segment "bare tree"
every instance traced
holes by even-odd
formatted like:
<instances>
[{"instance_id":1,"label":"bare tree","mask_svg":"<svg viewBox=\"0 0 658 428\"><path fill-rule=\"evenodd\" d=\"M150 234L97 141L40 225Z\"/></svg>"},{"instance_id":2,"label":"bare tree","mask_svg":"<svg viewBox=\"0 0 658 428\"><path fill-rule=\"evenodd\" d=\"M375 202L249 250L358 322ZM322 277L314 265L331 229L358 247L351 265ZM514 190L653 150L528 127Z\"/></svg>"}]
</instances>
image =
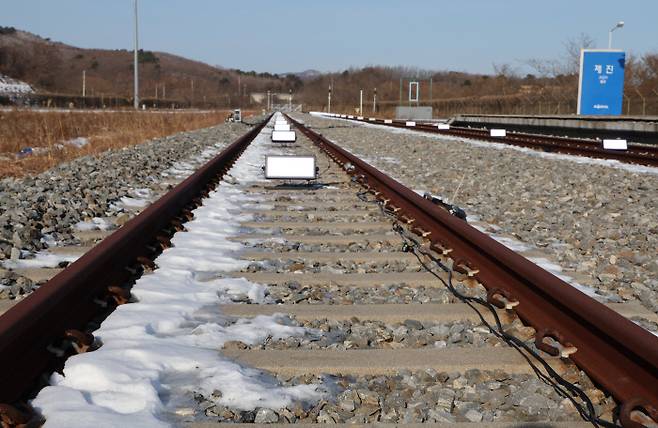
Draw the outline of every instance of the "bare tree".
<instances>
[{"instance_id":1,"label":"bare tree","mask_svg":"<svg viewBox=\"0 0 658 428\"><path fill-rule=\"evenodd\" d=\"M565 49L564 62L564 72L561 74L578 74L580 66L580 61L581 49L587 49L595 47L594 39L590 36L584 33L580 33L578 36L567 39L563 44Z\"/></svg>"},{"instance_id":2,"label":"bare tree","mask_svg":"<svg viewBox=\"0 0 658 428\"><path fill-rule=\"evenodd\" d=\"M572 37L563 42L565 51L561 59L548 59L532 58L525 61L525 64L532 68L538 74L543 77L548 77L552 78L561 75L575 75L579 73L580 59L580 55L581 49L593 48L595 45L594 41L588 34L582 33L577 36Z\"/></svg>"},{"instance_id":3,"label":"bare tree","mask_svg":"<svg viewBox=\"0 0 658 428\"><path fill-rule=\"evenodd\" d=\"M493 63L492 65L494 72L497 77L503 77L509 79L518 77L518 70L510 64L506 63L499 64Z\"/></svg>"}]
</instances>

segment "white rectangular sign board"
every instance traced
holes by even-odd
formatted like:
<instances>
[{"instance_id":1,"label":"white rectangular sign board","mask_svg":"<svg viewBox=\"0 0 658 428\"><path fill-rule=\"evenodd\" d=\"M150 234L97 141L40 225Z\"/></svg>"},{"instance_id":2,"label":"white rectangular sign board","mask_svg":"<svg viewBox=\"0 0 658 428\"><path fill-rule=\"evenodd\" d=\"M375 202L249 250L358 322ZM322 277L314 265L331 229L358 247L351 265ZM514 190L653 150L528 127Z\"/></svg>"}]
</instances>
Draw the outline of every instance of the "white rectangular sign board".
<instances>
[{"instance_id":1,"label":"white rectangular sign board","mask_svg":"<svg viewBox=\"0 0 658 428\"><path fill-rule=\"evenodd\" d=\"M365 118L362 116L358 116L357 118L358 120L362 120Z\"/></svg>"},{"instance_id":2,"label":"white rectangular sign board","mask_svg":"<svg viewBox=\"0 0 658 428\"><path fill-rule=\"evenodd\" d=\"M291 129L289 124L280 124L276 123L274 127L274 131L290 131Z\"/></svg>"},{"instance_id":3,"label":"white rectangular sign board","mask_svg":"<svg viewBox=\"0 0 658 428\"><path fill-rule=\"evenodd\" d=\"M374 121L377 119L372 117L371 117L370 116L369 121Z\"/></svg>"},{"instance_id":4,"label":"white rectangular sign board","mask_svg":"<svg viewBox=\"0 0 658 428\"><path fill-rule=\"evenodd\" d=\"M315 157L311 156L266 156L265 177L269 179L316 179L316 174Z\"/></svg>"},{"instance_id":5,"label":"white rectangular sign board","mask_svg":"<svg viewBox=\"0 0 658 428\"><path fill-rule=\"evenodd\" d=\"M275 142L295 142L296 140L296 135L294 131L273 131L272 134L272 141Z\"/></svg>"},{"instance_id":6,"label":"white rectangular sign board","mask_svg":"<svg viewBox=\"0 0 658 428\"><path fill-rule=\"evenodd\" d=\"M414 121L407 121L406 124L407 127L414 127L416 126L416 122Z\"/></svg>"},{"instance_id":7,"label":"white rectangular sign board","mask_svg":"<svg viewBox=\"0 0 658 428\"><path fill-rule=\"evenodd\" d=\"M289 123L285 120L281 119L282 120L277 120L275 121L275 125L284 125Z\"/></svg>"},{"instance_id":8,"label":"white rectangular sign board","mask_svg":"<svg viewBox=\"0 0 658 428\"><path fill-rule=\"evenodd\" d=\"M385 119L384 122L386 124L392 124L393 121L390 119Z\"/></svg>"},{"instance_id":9,"label":"white rectangular sign board","mask_svg":"<svg viewBox=\"0 0 658 428\"><path fill-rule=\"evenodd\" d=\"M626 150L628 149L627 145L627 141L622 139L604 139L603 142L603 148L605 149L616 150Z\"/></svg>"},{"instance_id":10,"label":"white rectangular sign board","mask_svg":"<svg viewBox=\"0 0 658 428\"><path fill-rule=\"evenodd\" d=\"M437 126L439 130L448 130L450 129L450 125L446 123L439 123Z\"/></svg>"},{"instance_id":11,"label":"white rectangular sign board","mask_svg":"<svg viewBox=\"0 0 658 428\"><path fill-rule=\"evenodd\" d=\"M491 129L490 132L490 136L495 137L506 137L506 130L504 129Z\"/></svg>"}]
</instances>

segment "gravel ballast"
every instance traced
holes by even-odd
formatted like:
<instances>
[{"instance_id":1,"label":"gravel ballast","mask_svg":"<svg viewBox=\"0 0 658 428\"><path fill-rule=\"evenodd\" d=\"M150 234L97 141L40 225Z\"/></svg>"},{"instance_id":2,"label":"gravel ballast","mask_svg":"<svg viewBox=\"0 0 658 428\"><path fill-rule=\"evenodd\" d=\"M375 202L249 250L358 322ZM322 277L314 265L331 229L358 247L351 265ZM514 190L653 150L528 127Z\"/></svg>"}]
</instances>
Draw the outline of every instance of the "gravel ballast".
<instances>
[{"instance_id":1,"label":"gravel ballast","mask_svg":"<svg viewBox=\"0 0 658 428\"><path fill-rule=\"evenodd\" d=\"M431 369L419 371L402 370L395 376L377 375L356 376L312 375L295 376L291 378L280 376L276 379L283 385L321 383L327 390L325 399L311 405L300 403L281 409L258 408L252 411L240 411L216 403L222 397L219 391L213 396L194 395L195 405L188 420L226 422L259 423L403 423L438 422L520 422L580 421L577 411L569 400L561 397L549 386L532 376L526 375L511 375L499 370L493 371L469 370L463 373L438 372ZM614 402L599 392L583 374L574 368L566 377L589 392L597 415L604 414L614 408Z\"/></svg>"},{"instance_id":2,"label":"gravel ballast","mask_svg":"<svg viewBox=\"0 0 658 428\"><path fill-rule=\"evenodd\" d=\"M328 120L306 115L299 115L307 125L391 175L413 189L428 191L442 196L465 209L469 217L491 225L549 256L568 274L573 273L580 283L614 296L615 301L639 300L658 313L658 252L658 202L655 197L658 193L658 174L634 172L614 167L539 156L511 149L494 149L437 136L355 124L345 121Z\"/></svg>"},{"instance_id":3,"label":"gravel ballast","mask_svg":"<svg viewBox=\"0 0 658 428\"><path fill-rule=\"evenodd\" d=\"M217 152L248 130L247 125L230 123L200 130L181 133L149 141L139 145L76 159L35 176L18 179L7 178L0 181L0 262L29 258L30 254L55 246L77 245L78 241L74 235L80 222L92 223L94 218L112 229L123 224L151 201L156 199L191 173ZM14 298L29 292L35 286L29 279L19 276L7 269L0 269L0 298Z\"/></svg>"}]
</instances>

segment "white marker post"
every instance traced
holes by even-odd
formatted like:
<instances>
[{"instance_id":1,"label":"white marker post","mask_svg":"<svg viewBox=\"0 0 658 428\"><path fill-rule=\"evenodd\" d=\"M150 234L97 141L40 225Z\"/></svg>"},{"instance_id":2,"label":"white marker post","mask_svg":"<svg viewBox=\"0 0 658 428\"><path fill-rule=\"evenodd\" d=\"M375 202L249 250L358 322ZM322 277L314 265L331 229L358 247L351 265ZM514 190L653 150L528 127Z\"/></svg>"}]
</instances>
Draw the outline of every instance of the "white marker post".
<instances>
[{"instance_id":1,"label":"white marker post","mask_svg":"<svg viewBox=\"0 0 658 428\"><path fill-rule=\"evenodd\" d=\"M506 130L504 129L491 129L490 132L490 136L493 137L506 137Z\"/></svg>"}]
</instances>

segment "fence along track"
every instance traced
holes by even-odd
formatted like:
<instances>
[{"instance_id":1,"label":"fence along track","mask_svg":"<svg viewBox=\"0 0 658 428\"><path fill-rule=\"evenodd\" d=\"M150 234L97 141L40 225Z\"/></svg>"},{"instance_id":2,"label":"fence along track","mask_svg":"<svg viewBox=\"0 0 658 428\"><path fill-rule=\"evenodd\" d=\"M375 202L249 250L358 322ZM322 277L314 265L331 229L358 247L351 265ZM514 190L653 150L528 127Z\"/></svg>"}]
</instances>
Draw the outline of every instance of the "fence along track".
<instances>
[{"instance_id":1,"label":"fence along track","mask_svg":"<svg viewBox=\"0 0 658 428\"><path fill-rule=\"evenodd\" d=\"M170 237L191 215L191 210L200 205L203 197L218 184L219 180L267 123L268 118L241 137L193 174L83 256L0 317L0 403L13 403L28 398L35 389L40 375L59 369L63 366L66 356L70 354L69 345L72 341L79 347L89 346L94 340L86 332L90 322L97 323L108 315L118 304L126 302L130 296L129 286L144 266L148 267L163 245L167 245Z\"/></svg>"},{"instance_id":2,"label":"fence along track","mask_svg":"<svg viewBox=\"0 0 658 428\"><path fill-rule=\"evenodd\" d=\"M548 338L558 341L565 348L576 348L568 357L621 403L620 419L624 426L635 426L630 413L640 408L658 422L658 338L602 304L588 297L561 280L479 231L451 215L320 135L291 119L301 131L389 208L393 209L400 220L408 224L416 234L424 236L438 254L450 254L455 269L471 276L488 289L488 302L502 308L513 302L513 311L523 320L536 329L536 346L558 356L561 351L543 341Z\"/></svg>"},{"instance_id":3,"label":"fence along track","mask_svg":"<svg viewBox=\"0 0 658 428\"><path fill-rule=\"evenodd\" d=\"M406 125L406 121L394 120L387 124L384 119L374 119L374 120L344 117L345 115L327 116L336 117L348 120L408 129L431 133L475 139L490 142L494 142L545 151L597 158L617 160L621 162L649 166L658 167L658 147L649 145L629 145L627 150L613 150L603 149L601 141L548 136L508 131L506 137L491 137L488 130L458 127L452 127L447 130L438 129L435 124L419 123L412 127Z\"/></svg>"}]
</instances>

